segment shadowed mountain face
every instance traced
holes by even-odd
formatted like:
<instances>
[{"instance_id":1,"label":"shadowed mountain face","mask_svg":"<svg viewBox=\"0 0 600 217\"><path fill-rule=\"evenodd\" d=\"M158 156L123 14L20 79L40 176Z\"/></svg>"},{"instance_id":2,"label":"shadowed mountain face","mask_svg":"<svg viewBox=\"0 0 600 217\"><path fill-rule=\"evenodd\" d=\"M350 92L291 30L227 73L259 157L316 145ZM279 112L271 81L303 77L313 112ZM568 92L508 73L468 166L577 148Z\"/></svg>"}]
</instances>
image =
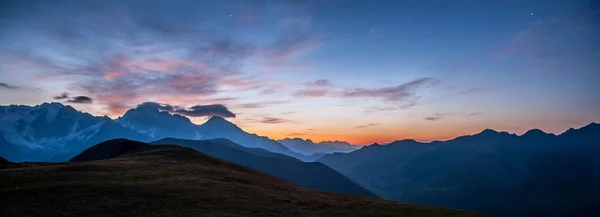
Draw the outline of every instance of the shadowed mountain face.
<instances>
[{"instance_id":1,"label":"shadowed mountain face","mask_svg":"<svg viewBox=\"0 0 600 217\"><path fill-rule=\"evenodd\" d=\"M360 148L361 146L352 145L346 142L340 141L326 141L315 143L309 139L305 140L300 138L286 138L278 141L280 143L291 149L293 151L303 154L307 155L322 154L329 154L339 152L347 153L356 150Z\"/></svg>"},{"instance_id":2,"label":"shadowed mountain face","mask_svg":"<svg viewBox=\"0 0 600 217\"><path fill-rule=\"evenodd\" d=\"M302 162L296 159L283 155L275 153L271 153L261 149L252 149L241 146L225 139L201 140L187 140L166 138L158 141L152 142L154 144L173 144L191 148L197 151L225 160L229 161L261 171L311 189L321 190L351 194L370 197L377 197L377 196L343 175L321 163L312 163Z\"/></svg>"},{"instance_id":3,"label":"shadowed mountain face","mask_svg":"<svg viewBox=\"0 0 600 217\"><path fill-rule=\"evenodd\" d=\"M478 214L444 208L405 204L382 200L306 189L288 182L255 170L209 156L184 147L168 145L152 145L124 140L114 140L92 147L77 157L81 160L88 158L95 160L57 164L24 164L18 168L0 169L0 192L8 197L0 197L0 216L45 216L52 212L64 216L483 216Z\"/></svg>"},{"instance_id":4,"label":"shadowed mountain face","mask_svg":"<svg viewBox=\"0 0 600 217\"><path fill-rule=\"evenodd\" d=\"M486 130L476 135L459 137L455 139L443 142L421 143L411 140L398 141L387 145L372 145L347 154L338 153L326 156L319 160L372 190L385 198L412 203L437 205L478 211L499 216L591 216L599 211L598 196L600 190L600 124L591 124L580 129L572 129L560 135L547 134L539 130L532 130L521 136L490 130Z\"/></svg>"},{"instance_id":5,"label":"shadowed mountain face","mask_svg":"<svg viewBox=\"0 0 600 217\"><path fill-rule=\"evenodd\" d=\"M150 140L146 136L124 127L107 117L96 117L86 113L82 113L69 106L65 106L59 103L46 103L36 106L0 106L0 156L12 161L66 161L87 148L102 141L118 138L127 138L144 141Z\"/></svg>"}]
</instances>

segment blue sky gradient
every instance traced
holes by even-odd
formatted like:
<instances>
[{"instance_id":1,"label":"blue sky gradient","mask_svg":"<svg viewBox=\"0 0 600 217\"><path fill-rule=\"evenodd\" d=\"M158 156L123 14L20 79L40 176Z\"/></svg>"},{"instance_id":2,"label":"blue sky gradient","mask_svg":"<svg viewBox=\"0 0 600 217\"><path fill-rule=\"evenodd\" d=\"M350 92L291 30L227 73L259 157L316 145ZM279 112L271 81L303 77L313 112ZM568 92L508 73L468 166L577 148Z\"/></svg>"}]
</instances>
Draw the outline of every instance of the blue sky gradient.
<instances>
[{"instance_id":1,"label":"blue sky gradient","mask_svg":"<svg viewBox=\"0 0 600 217\"><path fill-rule=\"evenodd\" d=\"M600 4L596 1L551 0L547 1L354 1L348 0L270 1L36 1L2 1L0 20L0 104L36 104L49 101L69 102L53 98L67 92L70 97L85 96L92 98L92 103L70 103L76 108L97 115L120 116L128 109L144 102L156 102L186 108L196 105L223 104L236 115L231 121L249 131L274 138L299 137L317 140L345 140L355 143L387 142L407 138L423 140L448 139L458 135L476 133L487 127L521 134L532 127L555 133L600 120L600 39ZM195 123L202 123L207 117L189 116Z\"/></svg>"}]
</instances>

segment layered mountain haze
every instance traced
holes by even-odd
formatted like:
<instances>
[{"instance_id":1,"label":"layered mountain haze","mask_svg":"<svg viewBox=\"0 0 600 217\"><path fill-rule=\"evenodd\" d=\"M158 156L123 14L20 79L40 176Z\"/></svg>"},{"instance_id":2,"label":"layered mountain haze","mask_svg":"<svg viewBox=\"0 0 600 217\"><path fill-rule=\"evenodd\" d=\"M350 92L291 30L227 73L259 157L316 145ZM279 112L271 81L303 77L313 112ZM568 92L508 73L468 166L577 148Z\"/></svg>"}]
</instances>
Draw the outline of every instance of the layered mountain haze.
<instances>
[{"instance_id":1,"label":"layered mountain haze","mask_svg":"<svg viewBox=\"0 0 600 217\"><path fill-rule=\"evenodd\" d=\"M347 153L361 148L361 146L353 145L347 142L341 141L324 141L316 143L309 139L295 138L286 138L277 141L289 148L293 151L303 154L307 155L322 154L330 154L338 152L342 152Z\"/></svg>"},{"instance_id":2,"label":"layered mountain haze","mask_svg":"<svg viewBox=\"0 0 600 217\"><path fill-rule=\"evenodd\" d=\"M413 203L435 205L473 210L498 216L564 216L568 215L591 216L599 211L598 196L600 187L600 124L593 123L579 129L571 129L559 135L549 134L539 130L531 130L520 136L488 129L474 135L459 137L451 140L423 143L412 140L397 141L386 145L372 145L350 153L337 153L326 156L319 160L388 199Z\"/></svg>"}]
</instances>

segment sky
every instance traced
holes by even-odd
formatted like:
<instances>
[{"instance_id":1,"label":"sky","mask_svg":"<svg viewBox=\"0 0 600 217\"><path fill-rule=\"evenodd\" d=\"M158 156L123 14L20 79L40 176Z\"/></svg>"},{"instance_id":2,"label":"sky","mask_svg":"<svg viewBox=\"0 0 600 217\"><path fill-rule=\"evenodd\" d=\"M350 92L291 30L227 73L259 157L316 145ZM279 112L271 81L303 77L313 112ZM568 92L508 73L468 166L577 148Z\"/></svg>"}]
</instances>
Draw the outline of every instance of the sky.
<instances>
[{"instance_id":1,"label":"sky","mask_svg":"<svg viewBox=\"0 0 600 217\"><path fill-rule=\"evenodd\" d=\"M477 133L486 128L520 134L535 127L554 134L600 121L600 7L599 1L546 0L486 1L476 0L440 1L277 0L167 1L140 0L120 1L55 1L7 0L0 2L0 105L16 104L35 105L45 102L58 101L94 115L121 116L126 110L146 102L167 111L188 116L194 123L201 124L211 115L223 116L247 131L272 138L299 137L316 141L343 140L356 144L383 143L403 139L414 139L425 141L450 139L460 135Z\"/></svg>"}]
</instances>

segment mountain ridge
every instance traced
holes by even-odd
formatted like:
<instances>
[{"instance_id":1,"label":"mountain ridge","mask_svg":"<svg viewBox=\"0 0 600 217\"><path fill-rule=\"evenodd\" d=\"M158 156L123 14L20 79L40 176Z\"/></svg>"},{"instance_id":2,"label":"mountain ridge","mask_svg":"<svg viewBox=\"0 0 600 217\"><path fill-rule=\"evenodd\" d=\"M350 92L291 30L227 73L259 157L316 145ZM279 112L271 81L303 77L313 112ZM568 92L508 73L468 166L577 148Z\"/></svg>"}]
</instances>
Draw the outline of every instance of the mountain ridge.
<instances>
[{"instance_id":1,"label":"mountain ridge","mask_svg":"<svg viewBox=\"0 0 600 217\"><path fill-rule=\"evenodd\" d=\"M286 180L304 187L312 189L351 194L370 197L379 197L347 177L323 164L316 162L305 162L289 157L277 156L281 154L266 152L262 152L236 144L226 139L212 140L194 140L172 139L162 139L150 143L155 145L166 144L171 144L191 148L195 150L217 158L233 162L240 165L246 166Z\"/></svg>"},{"instance_id":2,"label":"mountain ridge","mask_svg":"<svg viewBox=\"0 0 600 217\"><path fill-rule=\"evenodd\" d=\"M347 142L343 141L323 141L316 143L309 139L295 138L285 138L276 141L284 145L293 151L298 152L302 154L308 155L321 154L329 154L337 152L350 152L358 149L362 147L362 146L353 145Z\"/></svg>"},{"instance_id":3,"label":"mountain ridge","mask_svg":"<svg viewBox=\"0 0 600 217\"><path fill-rule=\"evenodd\" d=\"M166 111L160 111L156 108L145 106L142 104L137 107L129 110L122 116L116 120L124 126L137 131L154 139L159 139L173 137L171 138L202 140L208 139L225 138L242 145L251 148L262 148L272 152L276 152L300 159L307 159L304 155L294 152L285 146L267 137L259 136L255 134L248 133L234 124L221 117L215 116L210 117L205 123L198 125L193 123L188 119L178 114L172 114Z\"/></svg>"},{"instance_id":4,"label":"mountain ridge","mask_svg":"<svg viewBox=\"0 0 600 217\"><path fill-rule=\"evenodd\" d=\"M318 160L335 169L385 198L412 203L435 205L478 211L498 216L567 216L576 211L578 216L590 216L599 211L594 204L596 196L600 191L600 143L600 125L594 123L575 129L570 129L558 135L548 134L540 130L533 130L521 135L485 130L480 133L457 137L450 140L426 143L398 141L382 146L368 146L353 152L327 155Z\"/></svg>"}]
</instances>

